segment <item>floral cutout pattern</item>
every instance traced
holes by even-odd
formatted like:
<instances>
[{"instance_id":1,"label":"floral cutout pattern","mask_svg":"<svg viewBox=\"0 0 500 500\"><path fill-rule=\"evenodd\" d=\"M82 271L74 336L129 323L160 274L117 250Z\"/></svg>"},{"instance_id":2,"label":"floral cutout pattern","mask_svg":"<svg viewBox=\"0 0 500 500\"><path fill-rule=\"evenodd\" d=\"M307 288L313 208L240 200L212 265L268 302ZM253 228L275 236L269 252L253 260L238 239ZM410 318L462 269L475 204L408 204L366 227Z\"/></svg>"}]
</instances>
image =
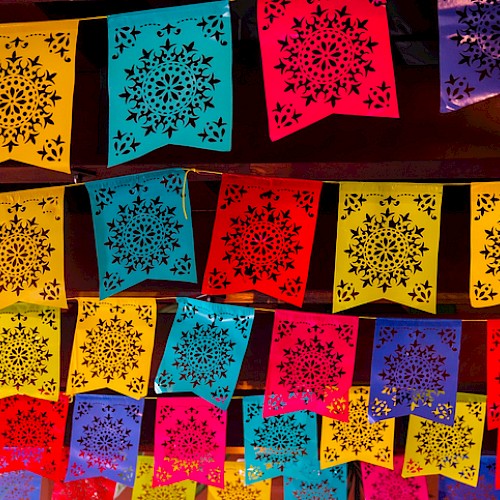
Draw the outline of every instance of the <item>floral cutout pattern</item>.
<instances>
[{"instance_id":1,"label":"floral cutout pattern","mask_svg":"<svg viewBox=\"0 0 500 500\"><path fill-rule=\"evenodd\" d=\"M0 498L7 500L39 500L41 493L42 479L39 475L23 470L0 474Z\"/></svg>"},{"instance_id":2,"label":"floral cutout pattern","mask_svg":"<svg viewBox=\"0 0 500 500\"><path fill-rule=\"evenodd\" d=\"M157 398L154 450L154 466L153 487L167 485L188 479L221 488L224 484L224 466L226 439L226 431L227 413L200 398L171 398L165 399Z\"/></svg>"},{"instance_id":3,"label":"floral cutout pattern","mask_svg":"<svg viewBox=\"0 0 500 500\"><path fill-rule=\"evenodd\" d=\"M270 136L272 140L277 140L334 113L343 114L393 117L399 117L386 11L385 6L378 7L369 0L363 0L355 3L337 0L331 2L306 0L258 0L257 12Z\"/></svg>"},{"instance_id":4,"label":"floral cutout pattern","mask_svg":"<svg viewBox=\"0 0 500 500\"><path fill-rule=\"evenodd\" d=\"M284 500L311 500L318 499L341 500L347 500L347 465L343 464L332 468L320 470L304 470L306 477L301 479L286 478L284 484Z\"/></svg>"},{"instance_id":5,"label":"floral cutout pattern","mask_svg":"<svg viewBox=\"0 0 500 500\"><path fill-rule=\"evenodd\" d=\"M246 351L254 316L254 310L250 308L204 302L199 300L177 297L178 309L168 339L164 354L155 381L155 392L160 394L167 392L183 392L190 391L212 403L223 410L227 409L236 386L242 362Z\"/></svg>"},{"instance_id":6,"label":"floral cutout pattern","mask_svg":"<svg viewBox=\"0 0 500 500\"><path fill-rule=\"evenodd\" d=\"M144 409L144 400L137 401L124 396L94 395L80 395L75 396L69 462L65 481L69 481L95 477L103 477L122 484L132 487L134 482L140 435L142 417Z\"/></svg>"},{"instance_id":7,"label":"floral cutout pattern","mask_svg":"<svg viewBox=\"0 0 500 500\"><path fill-rule=\"evenodd\" d=\"M337 404L347 400L349 389L352 383L359 318L277 310L275 314L265 394L264 417L306 409L320 414L341 420L348 420L347 406ZM345 411L339 413L339 407Z\"/></svg>"},{"instance_id":8,"label":"floral cutout pattern","mask_svg":"<svg viewBox=\"0 0 500 500\"><path fill-rule=\"evenodd\" d=\"M301 477L301 470L306 466L318 471L319 467L317 456L317 437L316 414L307 411L303 411L263 418L264 396L249 396L243 398L244 439L246 467L246 484L252 484L267 479L284 475L290 477Z\"/></svg>"},{"instance_id":9,"label":"floral cutout pattern","mask_svg":"<svg viewBox=\"0 0 500 500\"><path fill-rule=\"evenodd\" d=\"M402 478L401 474L403 466L404 456L394 456L394 470L392 470L374 465L361 462L363 488L366 500L387 500L392 498L402 500L428 500L429 497L426 478L422 477Z\"/></svg>"},{"instance_id":10,"label":"floral cutout pattern","mask_svg":"<svg viewBox=\"0 0 500 500\"><path fill-rule=\"evenodd\" d=\"M44 168L70 173L70 149L72 118L72 107L75 73L75 54L79 20L66 20L49 22L2 25L0 29L0 162L10 159Z\"/></svg>"},{"instance_id":11,"label":"floral cutout pattern","mask_svg":"<svg viewBox=\"0 0 500 500\"><path fill-rule=\"evenodd\" d=\"M152 487L154 471L154 458L151 456L143 456L138 456L136 475L132 496L132 500L195 500L196 492L196 482L187 480L165 486Z\"/></svg>"},{"instance_id":12,"label":"floral cutout pattern","mask_svg":"<svg viewBox=\"0 0 500 500\"><path fill-rule=\"evenodd\" d=\"M224 467L224 488L218 488L211 486L208 487L207 496L207 500L271 500L271 480L264 480L254 484L245 484L245 464L242 462L225 462Z\"/></svg>"},{"instance_id":13,"label":"floral cutout pattern","mask_svg":"<svg viewBox=\"0 0 500 500\"><path fill-rule=\"evenodd\" d=\"M60 393L59 401L50 401L38 399L27 396L13 396L8 398L0 399L0 474L18 470L26 470L57 481L63 479L65 471L61 469L62 453L68 408L68 397Z\"/></svg>"},{"instance_id":14,"label":"floral cutout pattern","mask_svg":"<svg viewBox=\"0 0 500 500\"><path fill-rule=\"evenodd\" d=\"M391 469L393 468L393 448L395 420L390 419L370 424L368 417L369 387L352 387L349 392L349 421L345 422L323 417L322 422L320 453L321 469L346 463L350 461L356 460Z\"/></svg>"},{"instance_id":15,"label":"floral cutout pattern","mask_svg":"<svg viewBox=\"0 0 500 500\"><path fill-rule=\"evenodd\" d=\"M489 429L500 428L500 337L500 320L487 320L487 352L486 356L487 378L487 421Z\"/></svg>"},{"instance_id":16,"label":"floral cutout pattern","mask_svg":"<svg viewBox=\"0 0 500 500\"><path fill-rule=\"evenodd\" d=\"M459 393L457 397L455 420L453 426L446 425L411 415L409 422L405 454L405 459L402 476L408 477L438 474L472 486L476 486L478 478L486 408L486 397L482 395Z\"/></svg>"},{"instance_id":17,"label":"floral cutout pattern","mask_svg":"<svg viewBox=\"0 0 500 500\"><path fill-rule=\"evenodd\" d=\"M212 294L228 294L253 289L297 306L301 306L303 301L315 229L321 186L321 182L290 179L264 178L226 174L222 179L214 229L201 293Z\"/></svg>"},{"instance_id":18,"label":"floral cutout pattern","mask_svg":"<svg viewBox=\"0 0 500 500\"><path fill-rule=\"evenodd\" d=\"M334 286L333 311L337 312L379 299L387 299L427 312L436 313L437 260L439 243L442 185L420 184L350 183L341 183L340 191Z\"/></svg>"},{"instance_id":19,"label":"floral cutout pattern","mask_svg":"<svg viewBox=\"0 0 500 500\"><path fill-rule=\"evenodd\" d=\"M148 279L170 280L196 282L196 269L188 187L184 169L171 169L86 183L91 202L100 281L100 298L103 299Z\"/></svg>"},{"instance_id":20,"label":"floral cutout pattern","mask_svg":"<svg viewBox=\"0 0 500 500\"><path fill-rule=\"evenodd\" d=\"M64 205L64 187L51 187L0 194L0 310L18 301L63 308L67 308L64 280L64 242L63 227Z\"/></svg>"},{"instance_id":21,"label":"floral cutout pattern","mask_svg":"<svg viewBox=\"0 0 500 500\"><path fill-rule=\"evenodd\" d=\"M67 482L55 482L53 487L51 500L112 500L114 499L116 483L103 477L95 477Z\"/></svg>"},{"instance_id":22,"label":"floral cutout pattern","mask_svg":"<svg viewBox=\"0 0 500 500\"><path fill-rule=\"evenodd\" d=\"M148 390L149 376L154 340L156 320L156 300L135 298L132 300L124 298L113 298L102 301L90 298L79 298L78 302L79 306L72 353L70 362L67 386L67 393L71 395L103 388L109 388L136 399L146 396Z\"/></svg>"},{"instance_id":23,"label":"floral cutout pattern","mask_svg":"<svg viewBox=\"0 0 500 500\"><path fill-rule=\"evenodd\" d=\"M460 500L464 499L471 500L495 500L500 499L500 491L495 489L495 481L496 465L494 456L481 456L480 462L479 477L477 486L473 487L453 480L443 476L439 477L439 500Z\"/></svg>"},{"instance_id":24,"label":"floral cutout pattern","mask_svg":"<svg viewBox=\"0 0 500 500\"><path fill-rule=\"evenodd\" d=\"M108 165L113 166L140 157L155 149L171 144L221 151L229 151L231 147L232 113L232 86L231 65L232 53L230 11L227 0L195 5L190 5L108 16L109 50L109 142Z\"/></svg>"},{"instance_id":25,"label":"floral cutout pattern","mask_svg":"<svg viewBox=\"0 0 500 500\"><path fill-rule=\"evenodd\" d=\"M470 250L471 254L470 275L470 288L469 293L472 306L478 308L491 306L500 304L500 226L498 222L500 215L500 183L496 182L489 183L471 183L471 235Z\"/></svg>"},{"instance_id":26,"label":"floral cutout pattern","mask_svg":"<svg viewBox=\"0 0 500 500\"><path fill-rule=\"evenodd\" d=\"M0 310L0 328L2 332L0 339L0 397L6 397L18 394L24 394L32 397L56 401L59 397L60 333L60 310L55 308L19 303L4 309Z\"/></svg>"},{"instance_id":27,"label":"floral cutout pattern","mask_svg":"<svg viewBox=\"0 0 500 500\"><path fill-rule=\"evenodd\" d=\"M369 417L374 421L411 414L453 426L454 419L461 334L461 321L453 321L378 319L376 320L371 372L370 390Z\"/></svg>"},{"instance_id":28,"label":"floral cutout pattern","mask_svg":"<svg viewBox=\"0 0 500 500\"><path fill-rule=\"evenodd\" d=\"M498 24L500 20L500 11L497 0L459 0L450 5L446 0L438 0L438 14L440 43L441 112L449 112L488 98L498 94L498 79L500 75L500 43L498 37Z\"/></svg>"}]
</instances>

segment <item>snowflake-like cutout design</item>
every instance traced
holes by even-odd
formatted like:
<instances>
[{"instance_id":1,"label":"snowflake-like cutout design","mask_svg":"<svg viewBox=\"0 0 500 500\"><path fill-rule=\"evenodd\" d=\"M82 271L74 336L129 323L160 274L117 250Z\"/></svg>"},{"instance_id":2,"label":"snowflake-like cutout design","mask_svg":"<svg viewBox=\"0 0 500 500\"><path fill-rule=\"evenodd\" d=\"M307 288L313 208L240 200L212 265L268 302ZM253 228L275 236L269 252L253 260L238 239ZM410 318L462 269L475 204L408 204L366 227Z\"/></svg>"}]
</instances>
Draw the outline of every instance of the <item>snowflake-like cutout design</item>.
<instances>
[{"instance_id":1,"label":"snowflake-like cutout design","mask_svg":"<svg viewBox=\"0 0 500 500\"><path fill-rule=\"evenodd\" d=\"M496 278L498 278L500 274L500 225L497 225L485 231L485 240L484 248L479 252L483 256L487 267L486 274L490 274Z\"/></svg>"},{"instance_id":2,"label":"snowflake-like cutout design","mask_svg":"<svg viewBox=\"0 0 500 500\"><path fill-rule=\"evenodd\" d=\"M296 500L311 500L334 499L338 498L337 488L330 486L328 480L324 480L324 481L312 483L310 482L300 482L300 489L297 489L292 492L293 496Z\"/></svg>"},{"instance_id":3,"label":"snowflake-like cutout design","mask_svg":"<svg viewBox=\"0 0 500 500\"><path fill-rule=\"evenodd\" d=\"M148 201L138 196L131 204L120 206L118 216L108 223L109 229L108 239L104 243L109 249L115 262L123 266L128 272L141 271L149 274L156 266L169 263L169 256L176 248L180 248L179 238L180 230L184 227L180 224L175 208L164 205L158 197Z\"/></svg>"},{"instance_id":4,"label":"snowflake-like cutout design","mask_svg":"<svg viewBox=\"0 0 500 500\"><path fill-rule=\"evenodd\" d=\"M13 219L0 225L0 291L15 292L18 296L25 289L36 286L40 278L45 272L50 271L50 261L52 253L55 249L52 245L50 239L50 231L40 226L35 218L23 220L16 214Z\"/></svg>"},{"instance_id":5,"label":"snowflake-like cutout design","mask_svg":"<svg viewBox=\"0 0 500 500\"><path fill-rule=\"evenodd\" d=\"M378 467L376 472L370 468L368 464L364 464L365 468L368 465L367 470L371 474L376 474L377 479L373 481L370 490L370 500L406 499L417 498L422 485L418 483L420 478L404 478L398 473L394 471Z\"/></svg>"},{"instance_id":6,"label":"snowflake-like cutout design","mask_svg":"<svg viewBox=\"0 0 500 500\"><path fill-rule=\"evenodd\" d=\"M300 240L300 226L293 221L288 210L279 210L270 203L258 208L249 206L247 210L241 215L231 219L230 230L222 237L225 247L225 254L224 259L233 267L235 276L247 276L254 285L261 280L271 280L276 281L283 272L294 268L294 262L303 247Z\"/></svg>"},{"instance_id":7,"label":"snowflake-like cutout design","mask_svg":"<svg viewBox=\"0 0 500 500\"><path fill-rule=\"evenodd\" d=\"M479 79L500 77L500 6L496 1L486 0L472 0L470 5L456 11L459 26L455 34L450 39L455 41L461 53L460 64L465 64L476 71L479 75Z\"/></svg>"},{"instance_id":8,"label":"snowflake-like cutout design","mask_svg":"<svg viewBox=\"0 0 500 500\"><path fill-rule=\"evenodd\" d=\"M349 401L349 422L343 422L332 420L329 425L334 429L332 436L332 440L340 445L342 450L350 450L356 455L365 452L372 452L375 447L383 441L383 435L390 425L385 421L369 424L367 410L368 400L366 395L362 393L354 399ZM328 447L325 451L329 452Z\"/></svg>"},{"instance_id":9,"label":"snowflake-like cutout design","mask_svg":"<svg viewBox=\"0 0 500 500\"><path fill-rule=\"evenodd\" d=\"M174 346L175 360L173 365L179 372L180 380L188 380L195 388L199 385L207 385L211 387L217 381L226 377L227 369L235 360L232 354L236 344L232 341L227 329L219 327L214 324L204 325L197 323L193 330L183 331L181 342Z\"/></svg>"},{"instance_id":10,"label":"snowflake-like cutout design","mask_svg":"<svg viewBox=\"0 0 500 500\"><path fill-rule=\"evenodd\" d=\"M483 477L480 476L477 487L473 487L466 484L455 481L452 483L447 484L445 492L440 492L440 499L442 493L444 493L443 500L463 499L472 500L495 500L498 498L498 494L494 484L485 482Z\"/></svg>"},{"instance_id":11,"label":"snowflake-like cutout design","mask_svg":"<svg viewBox=\"0 0 500 500\"><path fill-rule=\"evenodd\" d=\"M298 462L302 457L307 455L307 450L306 445L311 439L308 435L308 430L306 424L298 422L295 414L288 414L286 415L277 415L263 420L262 424L257 427L254 431L254 439L251 445L254 448L256 460L270 464L271 467L276 468L283 472L287 464L293 464Z\"/></svg>"},{"instance_id":12,"label":"snowflake-like cutout design","mask_svg":"<svg viewBox=\"0 0 500 500\"><path fill-rule=\"evenodd\" d=\"M131 429L124 426L123 419L113 417L108 411L104 417L95 416L90 424L83 425L81 437L77 441L80 448L80 455L87 463L87 467L97 467L101 473L106 470L116 470L119 464L127 459L127 452L133 445L131 441Z\"/></svg>"},{"instance_id":13,"label":"snowflake-like cutout design","mask_svg":"<svg viewBox=\"0 0 500 500\"><path fill-rule=\"evenodd\" d=\"M133 323L115 315L111 318L98 320L96 327L86 331L86 339L80 347L83 357L82 365L90 369L93 377L99 377L105 379L108 383L112 380L125 377L131 369L137 367L140 356L145 351L141 342L142 333L134 327Z\"/></svg>"},{"instance_id":14,"label":"snowflake-like cutout design","mask_svg":"<svg viewBox=\"0 0 500 500\"><path fill-rule=\"evenodd\" d=\"M55 424L56 423L41 419L40 412L30 408L25 410L20 409L16 412L15 417L6 419L7 425L2 433L2 435L6 447L21 447L16 449L21 453L24 449L28 455L39 450L41 453L41 448L48 448L57 440Z\"/></svg>"},{"instance_id":15,"label":"snowflake-like cutout design","mask_svg":"<svg viewBox=\"0 0 500 500\"><path fill-rule=\"evenodd\" d=\"M431 405L435 395L443 394L445 381L450 375L446 368L446 357L437 352L433 344L423 345L416 340L408 345L398 344L393 353L385 357L383 369L379 374L385 385L382 393L392 395L393 405L408 405L413 409L422 405L427 406Z\"/></svg>"},{"instance_id":16,"label":"snowflake-like cutout design","mask_svg":"<svg viewBox=\"0 0 500 500\"><path fill-rule=\"evenodd\" d=\"M13 471L15 472L4 473L0 474L0 498L3 500L27 500L31 498L33 493L40 488L41 484L39 478L37 486L37 476L27 471Z\"/></svg>"},{"instance_id":17,"label":"snowflake-like cutout design","mask_svg":"<svg viewBox=\"0 0 500 500\"><path fill-rule=\"evenodd\" d=\"M261 500L261 491L253 487L246 486L243 479L239 478L234 482L226 482L224 488L216 490L216 498L220 500Z\"/></svg>"},{"instance_id":18,"label":"snowflake-like cutout design","mask_svg":"<svg viewBox=\"0 0 500 500\"><path fill-rule=\"evenodd\" d=\"M166 486L156 487L154 488L148 485L143 484L141 490L140 494L136 498L139 500L184 500L187 498L186 493L186 488L179 484L171 484Z\"/></svg>"},{"instance_id":19,"label":"snowflake-like cutout design","mask_svg":"<svg viewBox=\"0 0 500 500\"><path fill-rule=\"evenodd\" d=\"M426 247L423 235L424 229L414 224L410 218L410 214L396 214L388 208L384 212L374 215L366 214L363 224L351 231L351 238L349 247L346 251L350 261L350 271L360 277L364 287L369 286L380 288L385 293L389 288L400 285L405 286L412 275L422 270L421 264L425 253L430 249Z\"/></svg>"},{"instance_id":20,"label":"snowflake-like cutout design","mask_svg":"<svg viewBox=\"0 0 500 500\"><path fill-rule=\"evenodd\" d=\"M319 101L328 102L335 107L336 101L352 93L358 94L360 85L367 74L373 70L373 48L378 44L370 38L368 21L356 18L349 14L346 7L336 10L323 9L319 6L309 15L295 18L290 34L283 39L279 40L281 55L279 63L275 68L281 71L286 85L285 90L293 92L304 99L307 105Z\"/></svg>"},{"instance_id":21,"label":"snowflake-like cutout design","mask_svg":"<svg viewBox=\"0 0 500 500\"><path fill-rule=\"evenodd\" d=\"M14 147L21 146L29 142L35 142L39 134L45 129L48 124L53 124L52 119L56 103L61 98L57 93L56 78L57 74L44 69L39 56L32 58L25 58L14 52L0 63L0 139L2 147L7 147L10 153Z\"/></svg>"},{"instance_id":22,"label":"snowflake-like cutout design","mask_svg":"<svg viewBox=\"0 0 500 500\"><path fill-rule=\"evenodd\" d=\"M420 428L418 433L414 436L417 443L416 452L423 456L426 464L430 464L441 470L445 468L456 468L463 461L469 458L472 446L475 444L472 438L473 427L469 426L463 416L456 416L454 426L444 425L420 418Z\"/></svg>"},{"instance_id":23,"label":"snowflake-like cutout design","mask_svg":"<svg viewBox=\"0 0 500 500\"><path fill-rule=\"evenodd\" d=\"M177 420L177 424L173 426L165 428L164 432L166 438L162 443L164 456L164 460L170 463L174 471L184 471L186 475L203 470L205 466L212 467L214 461L212 456L219 446L216 440L216 432L212 430L209 424L206 420L198 420L196 417L196 411L193 407L186 411L186 418Z\"/></svg>"},{"instance_id":24,"label":"snowflake-like cutout design","mask_svg":"<svg viewBox=\"0 0 500 500\"><path fill-rule=\"evenodd\" d=\"M338 353L334 346L334 342L322 342L316 335L308 341L298 338L294 346L288 349L284 349L282 360L277 367L281 373L279 383L287 389L289 393L299 393L304 398L308 398L311 394L322 400L326 397L326 390L335 390L345 372L342 363L343 355Z\"/></svg>"},{"instance_id":25,"label":"snowflake-like cutout design","mask_svg":"<svg viewBox=\"0 0 500 500\"><path fill-rule=\"evenodd\" d=\"M144 51L137 63L127 70L126 87L120 96L128 106L128 119L137 124L144 129L146 136L152 133L167 134L169 138L178 130L187 127L195 127L200 116L209 108L213 108L213 98L215 89L220 80L215 77L211 65L211 58L200 53L194 42L184 45L177 45L168 40L157 50Z\"/></svg>"},{"instance_id":26,"label":"snowflake-like cutout design","mask_svg":"<svg viewBox=\"0 0 500 500\"><path fill-rule=\"evenodd\" d=\"M48 373L48 366L50 358L54 355L49 350L48 343L49 339L41 335L37 328L29 328L20 323L12 328L3 328L0 338L0 385L5 386L12 387L19 391L22 386L29 385L35 385L39 378L44 374Z\"/></svg>"}]
</instances>

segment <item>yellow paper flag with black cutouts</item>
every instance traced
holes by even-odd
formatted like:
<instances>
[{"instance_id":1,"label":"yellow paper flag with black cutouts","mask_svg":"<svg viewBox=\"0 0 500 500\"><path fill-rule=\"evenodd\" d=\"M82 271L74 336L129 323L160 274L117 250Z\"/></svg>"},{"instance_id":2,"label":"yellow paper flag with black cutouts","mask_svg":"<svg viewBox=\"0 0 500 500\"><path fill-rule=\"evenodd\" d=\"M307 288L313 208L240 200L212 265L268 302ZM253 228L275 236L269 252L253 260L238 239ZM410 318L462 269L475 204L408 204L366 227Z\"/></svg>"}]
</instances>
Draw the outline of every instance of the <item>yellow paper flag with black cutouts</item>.
<instances>
[{"instance_id":1,"label":"yellow paper flag with black cutouts","mask_svg":"<svg viewBox=\"0 0 500 500\"><path fill-rule=\"evenodd\" d=\"M40 167L70 173L70 150L72 119L72 109L75 73L75 55L78 30L78 20L58 21L0 25L0 162L10 159Z\"/></svg>"}]
</instances>

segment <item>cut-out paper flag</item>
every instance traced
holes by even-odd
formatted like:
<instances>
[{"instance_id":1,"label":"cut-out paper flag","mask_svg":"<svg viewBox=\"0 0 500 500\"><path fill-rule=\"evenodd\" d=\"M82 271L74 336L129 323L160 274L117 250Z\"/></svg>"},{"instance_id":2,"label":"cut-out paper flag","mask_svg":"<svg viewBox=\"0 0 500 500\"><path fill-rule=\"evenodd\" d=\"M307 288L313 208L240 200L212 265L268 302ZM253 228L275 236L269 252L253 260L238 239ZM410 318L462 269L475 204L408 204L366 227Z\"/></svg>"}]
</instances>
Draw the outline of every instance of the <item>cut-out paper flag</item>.
<instances>
[{"instance_id":1,"label":"cut-out paper flag","mask_svg":"<svg viewBox=\"0 0 500 500\"><path fill-rule=\"evenodd\" d=\"M153 350L156 320L156 299L138 298L112 298L102 301L91 298L78 298L78 316L75 330L73 348L69 368L67 387L67 393L71 395L103 388L109 388L130 397L138 399L147 395L152 354Z\"/></svg>"},{"instance_id":2,"label":"cut-out paper flag","mask_svg":"<svg viewBox=\"0 0 500 500\"><path fill-rule=\"evenodd\" d=\"M443 476L439 477L439 500L493 500L500 499L500 490L495 490L495 473L496 469L495 460L495 456L482 456L480 462L479 479L476 487L470 486L453 480Z\"/></svg>"},{"instance_id":3,"label":"cut-out paper flag","mask_svg":"<svg viewBox=\"0 0 500 500\"><path fill-rule=\"evenodd\" d=\"M380 299L386 299L435 314L438 252L440 232L442 185L428 184L345 182L340 185L334 288L333 310L337 312Z\"/></svg>"},{"instance_id":4,"label":"cut-out paper flag","mask_svg":"<svg viewBox=\"0 0 500 500\"><path fill-rule=\"evenodd\" d=\"M348 420L347 406L341 403L347 401L349 389L352 385L358 329L358 318L325 314L297 312L278 310L275 313L265 395L264 417L306 409L323 415L342 420ZM338 412L338 401L343 412Z\"/></svg>"},{"instance_id":5,"label":"cut-out paper flag","mask_svg":"<svg viewBox=\"0 0 500 500\"><path fill-rule=\"evenodd\" d=\"M132 494L132 500L195 500L196 492L196 481L187 480L165 486L158 486L153 488L152 484L154 471L154 456L139 456L137 460L137 465L136 476Z\"/></svg>"},{"instance_id":6,"label":"cut-out paper flag","mask_svg":"<svg viewBox=\"0 0 500 500\"><path fill-rule=\"evenodd\" d=\"M70 151L72 120L72 109L75 73L75 55L78 30L78 20L59 21L0 24L0 85L0 162L10 159L44 168L70 173Z\"/></svg>"},{"instance_id":7,"label":"cut-out paper flag","mask_svg":"<svg viewBox=\"0 0 500 500\"><path fill-rule=\"evenodd\" d=\"M426 477L420 477L403 478L401 474L404 461L404 456L394 456L394 470L392 470L374 465L361 462L362 480L365 500L429 500Z\"/></svg>"},{"instance_id":8,"label":"cut-out paper flag","mask_svg":"<svg viewBox=\"0 0 500 500\"><path fill-rule=\"evenodd\" d=\"M408 429L405 453L405 461L402 473L402 477L408 477L438 474L475 487L478 480L486 407L486 397L482 395L459 393L457 397L455 420L452 426L410 415Z\"/></svg>"},{"instance_id":9,"label":"cut-out paper flag","mask_svg":"<svg viewBox=\"0 0 500 500\"><path fill-rule=\"evenodd\" d=\"M321 469L326 468L357 460L392 469L393 465L393 454L395 419L390 419L379 422L370 423L368 417L369 387L352 387L349 392L349 401L343 404L348 405L349 421L345 422L326 417L322 417L322 424L320 454Z\"/></svg>"},{"instance_id":10,"label":"cut-out paper flag","mask_svg":"<svg viewBox=\"0 0 500 500\"><path fill-rule=\"evenodd\" d=\"M0 498L4 500L40 500L42 481L41 476L25 470L21 470L0 474ZM57 498L52 495L52 499Z\"/></svg>"},{"instance_id":11,"label":"cut-out paper flag","mask_svg":"<svg viewBox=\"0 0 500 500\"><path fill-rule=\"evenodd\" d=\"M100 290L99 296L103 299L148 279L196 282L196 271L192 225L188 187L183 169L172 169L85 183L90 195L99 272Z\"/></svg>"},{"instance_id":12,"label":"cut-out paper flag","mask_svg":"<svg viewBox=\"0 0 500 500\"><path fill-rule=\"evenodd\" d=\"M440 68L441 102L440 112L444 113L452 111L496 95L500 92L500 45L498 35L499 31L500 13L497 0L438 0L439 47L440 51L439 64Z\"/></svg>"},{"instance_id":13,"label":"cut-out paper flag","mask_svg":"<svg viewBox=\"0 0 500 500\"><path fill-rule=\"evenodd\" d=\"M284 485L284 500L313 499L347 500L347 464L337 466L327 469L312 471L304 470L307 476L305 479L297 479L285 478Z\"/></svg>"},{"instance_id":14,"label":"cut-out paper flag","mask_svg":"<svg viewBox=\"0 0 500 500\"><path fill-rule=\"evenodd\" d=\"M113 500L115 494L116 484L115 482L102 477L93 477L95 478L90 478L66 482L54 482L51 500Z\"/></svg>"},{"instance_id":15,"label":"cut-out paper flag","mask_svg":"<svg viewBox=\"0 0 500 500\"><path fill-rule=\"evenodd\" d=\"M266 480L251 484L245 484L245 466L244 462L225 462L225 472L224 489L211 486L208 487L207 496L207 500L231 500L235 499L248 500L271 500L271 488L272 484L271 480Z\"/></svg>"},{"instance_id":16,"label":"cut-out paper flag","mask_svg":"<svg viewBox=\"0 0 500 500\"><path fill-rule=\"evenodd\" d=\"M60 369L60 309L23 303L18 303L0 310L0 327L2 334L0 338L0 397L4 397L21 394L33 397L56 401L59 397Z\"/></svg>"},{"instance_id":17,"label":"cut-out paper flag","mask_svg":"<svg viewBox=\"0 0 500 500\"><path fill-rule=\"evenodd\" d=\"M228 152L231 148L232 114L232 54L230 10L227 0L108 16L109 57L108 66L109 108L109 142L108 165L112 166L132 160L168 144L172 144Z\"/></svg>"},{"instance_id":18,"label":"cut-out paper flag","mask_svg":"<svg viewBox=\"0 0 500 500\"><path fill-rule=\"evenodd\" d=\"M257 177L227 174L222 177L214 230L201 293L212 295L236 293L252 289L300 307L303 302L313 242L322 183L317 181Z\"/></svg>"},{"instance_id":19,"label":"cut-out paper flag","mask_svg":"<svg viewBox=\"0 0 500 500\"><path fill-rule=\"evenodd\" d=\"M50 401L32 398L27 396L16 396L0 399L0 474L7 472L19 470L27 470L56 481L63 479L65 472L61 466L63 462L63 447L68 409L68 397L61 393L58 401Z\"/></svg>"},{"instance_id":20,"label":"cut-out paper flag","mask_svg":"<svg viewBox=\"0 0 500 500\"><path fill-rule=\"evenodd\" d=\"M254 310L250 308L223 304L216 304L193 299L177 297L178 309L168 339L164 354L155 379L155 392L160 394L167 392L192 392L224 410L228 407L235 389L250 335L254 317Z\"/></svg>"},{"instance_id":21,"label":"cut-out paper flag","mask_svg":"<svg viewBox=\"0 0 500 500\"><path fill-rule=\"evenodd\" d=\"M412 414L453 426L455 408L461 335L461 321L440 320L392 319L376 319L370 385L369 419L375 421Z\"/></svg>"},{"instance_id":22,"label":"cut-out paper flag","mask_svg":"<svg viewBox=\"0 0 500 500\"><path fill-rule=\"evenodd\" d=\"M246 472L246 484L250 484L280 476L295 478L301 478L305 466L315 470L319 469L316 414L308 411L300 411L288 414L263 418L264 396L249 396L243 398L245 462Z\"/></svg>"},{"instance_id":23,"label":"cut-out paper flag","mask_svg":"<svg viewBox=\"0 0 500 500\"><path fill-rule=\"evenodd\" d=\"M142 418L144 407L144 400L137 401L124 396L106 395L80 395L75 396L75 403L73 415L69 463L65 481L79 480L94 477L103 477L130 487L134 484Z\"/></svg>"},{"instance_id":24,"label":"cut-out paper flag","mask_svg":"<svg viewBox=\"0 0 500 500\"><path fill-rule=\"evenodd\" d=\"M272 141L279 139L333 114L363 115L394 118L399 116L385 2L362 0L351 2L344 0L317 1L303 0L283 1L259 0L257 4L258 21L270 137Z\"/></svg>"},{"instance_id":25,"label":"cut-out paper flag","mask_svg":"<svg viewBox=\"0 0 500 500\"><path fill-rule=\"evenodd\" d=\"M67 308L64 274L64 240L63 227L64 205L64 187L51 187L4 193L0 194L0 310L19 301L56 307Z\"/></svg>"},{"instance_id":26,"label":"cut-out paper flag","mask_svg":"<svg viewBox=\"0 0 500 500\"><path fill-rule=\"evenodd\" d=\"M486 357L487 375L487 421L489 429L500 428L500 320L487 320L487 353Z\"/></svg>"},{"instance_id":27,"label":"cut-out paper flag","mask_svg":"<svg viewBox=\"0 0 500 500\"><path fill-rule=\"evenodd\" d=\"M493 182L489 183L471 183L471 243L470 252L471 256L470 271L470 287L469 294L472 307L480 308L500 304L500 182Z\"/></svg>"},{"instance_id":28,"label":"cut-out paper flag","mask_svg":"<svg viewBox=\"0 0 500 500\"><path fill-rule=\"evenodd\" d=\"M159 486L166 485L189 479L197 482L222 488L224 484L224 464L225 454L227 413L201 398L157 398L154 450L154 467L153 486Z\"/></svg>"}]
</instances>

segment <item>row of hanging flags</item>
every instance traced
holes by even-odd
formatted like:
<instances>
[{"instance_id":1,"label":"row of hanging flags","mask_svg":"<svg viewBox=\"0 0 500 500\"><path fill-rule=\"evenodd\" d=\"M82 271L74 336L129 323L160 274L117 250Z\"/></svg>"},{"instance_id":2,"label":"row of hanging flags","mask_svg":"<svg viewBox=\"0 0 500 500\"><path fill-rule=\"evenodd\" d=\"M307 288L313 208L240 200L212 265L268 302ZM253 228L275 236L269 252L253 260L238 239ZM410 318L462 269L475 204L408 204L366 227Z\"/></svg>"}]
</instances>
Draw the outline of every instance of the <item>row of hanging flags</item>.
<instances>
[{"instance_id":1,"label":"row of hanging flags","mask_svg":"<svg viewBox=\"0 0 500 500\"><path fill-rule=\"evenodd\" d=\"M385 298L429 313L436 313L436 290L443 184L340 182L333 298L333 313ZM223 174L211 243L201 287L202 293L213 296L255 290L295 306L302 306L305 294L322 186L320 181ZM197 274L187 172L181 169L168 169L84 183L90 196L98 265L100 298L105 299L149 279L197 283ZM18 301L67 308L64 274L64 186L0 193L0 309ZM473 307L498 306L500 299L500 182L471 183L471 243L470 298Z\"/></svg>"},{"instance_id":2,"label":"row of hanging flags","mask_svg":"<svg viewBox=\"0 0 500 500\"><path fill-rule=\"evenodd\" d=\"M109 166L127 162L169 144L223 151L231 150L232 120L232 51L230 10L227 0L108 16ZM277 140L334 113L397 118L398 109L385 0L257 0L257 13L270 138ZM46 168L69 172L75 56L79 19L50 22L0 25L0 160L12 159ZM498 94L499 86L498 0L439 0L441 112L452 111Z\"/></svg>"}]
</instances>

